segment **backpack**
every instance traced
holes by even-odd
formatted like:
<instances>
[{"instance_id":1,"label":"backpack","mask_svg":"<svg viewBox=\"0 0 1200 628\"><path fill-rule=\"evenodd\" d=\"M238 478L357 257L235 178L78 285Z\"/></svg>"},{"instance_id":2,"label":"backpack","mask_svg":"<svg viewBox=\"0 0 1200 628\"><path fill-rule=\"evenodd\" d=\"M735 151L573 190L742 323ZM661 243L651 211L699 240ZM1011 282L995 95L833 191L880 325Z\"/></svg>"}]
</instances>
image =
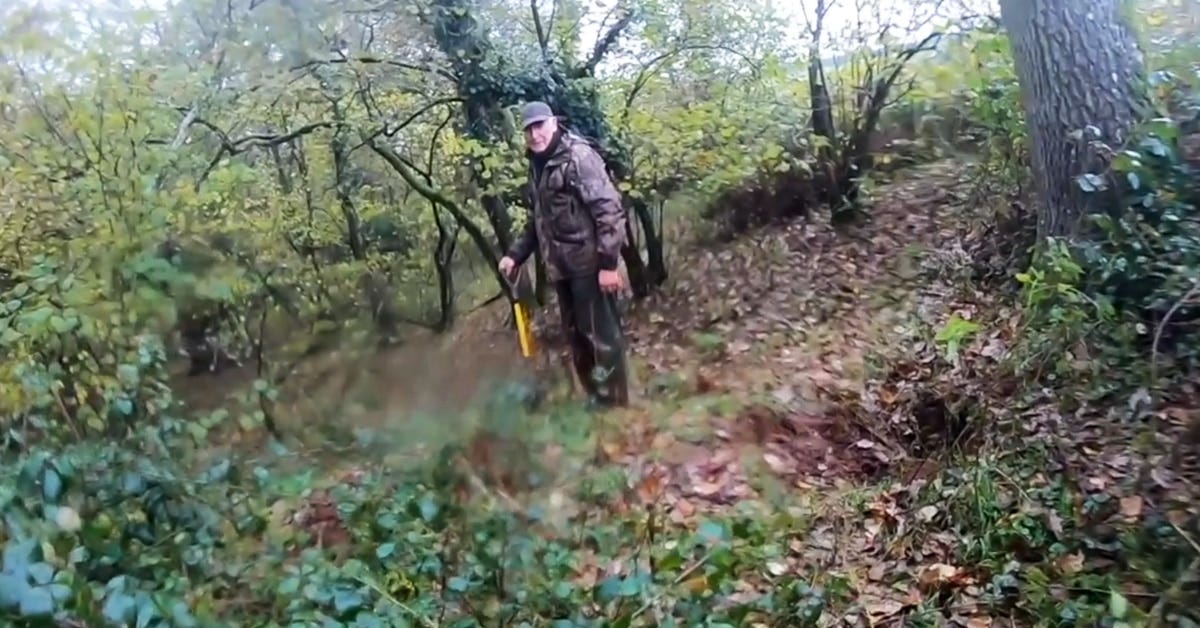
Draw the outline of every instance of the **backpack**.
<instances>
[{"instance_id":1,"label":"backpack","mask_svg":"<svg viewBox=\"0 0 1200 628\"><path fill-rule=\"evenodd\" d=\"M599 140L568 127L563 129L574 139L582 142L596 152L605 164L605 168L608 175L613 184L617 185L617 178L609 164L614 163L613 154L603 146ZM572 171L572 177L571 182L577 185L578 179Z\"/></svg>"},{"instance_id":2,"label":"backpack","mask_svg":"<svg viewBox=\"0 0 1200 628\"><path fill-rule=\"evenodd\" d=\"M611 153L604 148L596 139L568 128L564 130L576 141L581 141L594 150L605 164L606 173L610 181L617 190L618 195L621 199L620 205L624 220L628 223L630 219L624 193L620 191L617 178L609 165L611 161ZM581 180L578 174L575 162L571 160L568 175L568 183L577 194L580 187ZM628 232L623 235L623 244L630 244Z\"/></svg>"}]
</instances>

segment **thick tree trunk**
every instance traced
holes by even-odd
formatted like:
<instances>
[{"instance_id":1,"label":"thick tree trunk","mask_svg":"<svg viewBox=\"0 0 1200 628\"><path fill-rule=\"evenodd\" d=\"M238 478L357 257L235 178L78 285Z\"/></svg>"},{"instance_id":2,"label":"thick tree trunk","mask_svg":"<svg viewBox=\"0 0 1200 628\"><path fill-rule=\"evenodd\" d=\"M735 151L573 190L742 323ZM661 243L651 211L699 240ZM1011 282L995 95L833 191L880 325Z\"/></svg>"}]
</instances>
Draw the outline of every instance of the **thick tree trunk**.
<instances>
[{"instance_id":1,"label":"thick tree trunk","mask_svg":"<svg viewBox=\"0 0 1200 628\"><path fill-rule=\"evenodd\" d=\"M1124 142L1141 115L1146 102L1142 85L1143 57L1132 30L1122 14L1124 0L1000 0L1002 19L1011 39L1014 58L1029 130L1034 174L1042 204L1038 217L1038 236L1077 236L1082 216L1108 209L1102 206L1110 197L1086 194L1076 181L1081 173L1098 171L1104 166L1103 156L1088 146L1094 140L1115 148ZM1099 138L1089 130L1099 130Z\"/></svg>"}]
</instances>

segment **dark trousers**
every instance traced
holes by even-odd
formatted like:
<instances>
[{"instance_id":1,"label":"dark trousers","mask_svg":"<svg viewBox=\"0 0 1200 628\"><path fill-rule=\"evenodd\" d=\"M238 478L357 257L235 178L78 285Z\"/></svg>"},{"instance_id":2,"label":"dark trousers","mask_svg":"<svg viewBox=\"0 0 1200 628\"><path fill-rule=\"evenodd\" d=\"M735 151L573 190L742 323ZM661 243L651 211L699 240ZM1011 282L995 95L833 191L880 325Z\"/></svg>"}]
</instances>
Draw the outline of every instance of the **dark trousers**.
<instances>
[{"instance_id":1,"label":"dark trousers","mask_svg":"<svg viewBox=\"0 0 1200 628\"><path fill-rule=\"evenodd\" d=\"M628 385L624 338L615 294L601 292L596 273L586 276L565 279L555 282L555 286L565 338L570 347L574 368L587 394L594 400L611 405L626 405L628 401Z\"/></svg>"}]
</instances>

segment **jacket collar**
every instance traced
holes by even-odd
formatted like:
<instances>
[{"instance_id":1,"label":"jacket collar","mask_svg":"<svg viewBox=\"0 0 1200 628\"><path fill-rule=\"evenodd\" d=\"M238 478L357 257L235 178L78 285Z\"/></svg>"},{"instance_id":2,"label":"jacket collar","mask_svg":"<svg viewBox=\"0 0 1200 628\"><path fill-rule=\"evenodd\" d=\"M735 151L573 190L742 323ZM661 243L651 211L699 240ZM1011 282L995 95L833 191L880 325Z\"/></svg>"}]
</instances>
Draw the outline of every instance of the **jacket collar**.
<instances>
[{"instance_id":1,"label":"jacket collar","mask_svg":"<svg viewBox=\"0 0 1200 628\"><path fill-rule=\"evenodd\" d=\"M570 132L565 130L560 130L558 135L552 142L546 153L540 155L536 155L530 151L526 151L527 157L532 161L542 160L545 165L558 165L568 160L571 153L571 147L574 142L578 140L577 136Z\"/></svg>"}]
</instances>

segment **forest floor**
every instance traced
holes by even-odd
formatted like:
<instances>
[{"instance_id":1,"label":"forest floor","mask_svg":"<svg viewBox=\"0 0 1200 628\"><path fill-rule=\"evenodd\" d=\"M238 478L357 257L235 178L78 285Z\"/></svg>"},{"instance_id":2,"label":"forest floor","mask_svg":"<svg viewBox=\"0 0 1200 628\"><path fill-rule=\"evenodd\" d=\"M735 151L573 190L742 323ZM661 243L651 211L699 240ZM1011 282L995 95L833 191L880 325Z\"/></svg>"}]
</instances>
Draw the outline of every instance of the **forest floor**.
<instances>
[{"instance_id":1,"label":"forest floor","mask_svg":"<svg viewBox=\"0 0 1200 628\"><path fill-rule=\"evenodd\" d=\"M379 452L379 457L339 455L329 477L343 477L364 465L419 461L440 445L459 442L479 479L476 488L510 508L551 511L565 523L578 512L570 487L606 474L626 489L611 508L624 511L653 503L674 526L692 527L712 513L786 511L795 515L795 529L778 531L789 546L769 570L816 570L854 600L838 613L876 625L929 612L974 628L1015 623L983 608L995 585L980 576L1004 571L997 556L1013 556L1013 545L1040 546L1086 523L1073 521L1071 503L1105 494L1110 516L1129 522L1150 511L1149 500L1125 489L1128 479L1149 468L1124 439L1087 420L1110 411L1081 407L1069 444L1061 439L1063 421L1050 394L1017 397L1018 382L1000 368L1020 324L1001 287L979 288L974 250L989 244L965 174L960 166L944 161L908 171L875 191L869 222L839 233L822 219L766 228L721 246L693 247L673 259L671 280L660 293L635 307L627 324L637 382L634 407L591 417L561 401L518 426L474 404L498 383L521 377L549 377L563 368L546 345L541 360L522 361L503 304L475 313L447 338L424 338L365 359L330 356L300 375L287 399L285 432L309 434L297 448L323 448L310 426L327 424ZM1047 455L1016 478L983 443L999 438L981 424L1009 424L1024 453ZM1113 566L1062 544L1045 569L1055 572L1038 595L1060 605L1050 582ZM1165 476L1155 510L1177 527L1194 510ZM963 453L973 457L973 476L943 477ZM1185 424L1192 410L1164 410L1165 421ZM1154 592L1135 584L1125 590L1153 601ZM621 570L621 565L597 565L599 571Z\"/></svg>"}]
</instances>

